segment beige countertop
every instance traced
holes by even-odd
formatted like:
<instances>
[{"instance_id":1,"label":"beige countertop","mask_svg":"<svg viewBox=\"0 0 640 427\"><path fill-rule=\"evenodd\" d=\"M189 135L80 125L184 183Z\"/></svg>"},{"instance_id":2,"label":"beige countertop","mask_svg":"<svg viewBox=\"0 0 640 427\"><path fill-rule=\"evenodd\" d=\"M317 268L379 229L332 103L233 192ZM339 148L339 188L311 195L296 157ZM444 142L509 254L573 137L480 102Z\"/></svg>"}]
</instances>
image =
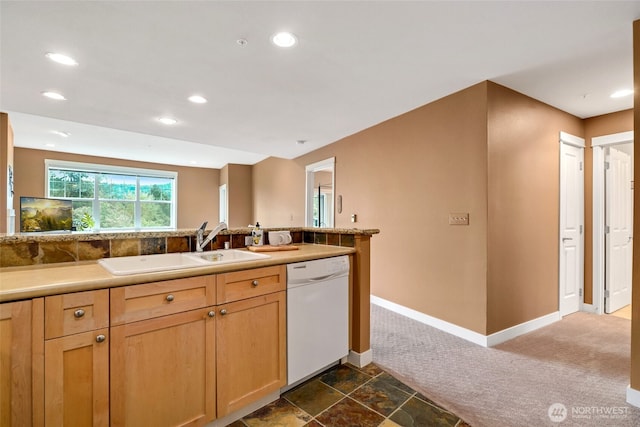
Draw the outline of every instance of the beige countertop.
<instances>
[{"instance_id":1,"label":"beige countertop","mask_svg":"<svg viewBox=\"0 0 640 427\"><path fill-rule=\"evenodd\" d=\"M211 274L215 274L281 264L286 264L355 253L355 248L325 245L307 244L298 244L299 250L270 252L266 253L271 258L225 265L196 267L186 269L120 276L113 275L106 270L96 261L90 261L71 263L49 264L25 267L9 267L0 269L0 302L5 302L58 294L107 288L135 284Z\"/></svg>"}]
</instances>

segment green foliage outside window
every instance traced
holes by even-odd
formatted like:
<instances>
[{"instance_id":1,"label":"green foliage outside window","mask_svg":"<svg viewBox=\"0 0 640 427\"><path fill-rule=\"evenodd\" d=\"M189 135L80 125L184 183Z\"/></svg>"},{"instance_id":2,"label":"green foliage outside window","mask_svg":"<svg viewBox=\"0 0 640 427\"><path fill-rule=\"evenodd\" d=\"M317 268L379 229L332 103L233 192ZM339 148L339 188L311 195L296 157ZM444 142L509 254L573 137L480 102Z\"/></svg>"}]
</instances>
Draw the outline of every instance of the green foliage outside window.
<instances>
[{"instance_id":1,"label":"green foliage outside window","mask_svg":"<svg viewBox=\"0 0 640 427\"><path fill-rule=\"evenodd\" d=\"M138 175L70 170L49 168L48 182L49 186L49 197L73 199L73 223L77 230L90 230L97 226L102 229L170 228L176 222L173 218L175 194L175 179L168 177L153 177Z\"/></svg>"}]
</instances>

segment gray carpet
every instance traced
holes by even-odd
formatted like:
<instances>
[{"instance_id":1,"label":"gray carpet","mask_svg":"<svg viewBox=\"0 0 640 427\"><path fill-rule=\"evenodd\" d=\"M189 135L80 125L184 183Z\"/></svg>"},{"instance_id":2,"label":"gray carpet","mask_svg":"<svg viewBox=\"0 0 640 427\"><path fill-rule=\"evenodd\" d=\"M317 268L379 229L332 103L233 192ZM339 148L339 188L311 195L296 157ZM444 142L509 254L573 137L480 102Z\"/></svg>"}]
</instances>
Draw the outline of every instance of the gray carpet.
<instances>
[{"instance_id":1,"label":"gray carpet","mask_svg":"<svg viewBox=\"0 0 640 427\"><path fill-rule=\"evenodd\" d=\"M474 427L523 426L640 426L640 410L626 403L626 389L629 383L630 343L630 321L612 316L576 313L546 327L490 348L482 347L372 304L371 319L373 361L428 397L457 415ZM552 410L553 420L549 414L551 406Z\"/></svg>"}]
</instances>

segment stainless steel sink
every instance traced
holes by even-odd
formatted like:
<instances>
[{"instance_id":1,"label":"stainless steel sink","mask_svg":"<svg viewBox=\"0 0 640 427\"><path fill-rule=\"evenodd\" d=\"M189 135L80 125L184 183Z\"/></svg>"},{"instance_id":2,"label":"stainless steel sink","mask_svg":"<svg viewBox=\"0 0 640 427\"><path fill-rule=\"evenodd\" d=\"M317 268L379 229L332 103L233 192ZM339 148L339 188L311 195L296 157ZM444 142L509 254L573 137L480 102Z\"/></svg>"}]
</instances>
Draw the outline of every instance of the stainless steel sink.
<instances>
[{"instance_id":1,"label":"stainless steel sink","mask_svg":"<svg viewBox=\"0 0 640 427\"><path fill-rule=\"evenodd\" d=\"M260 259L270 258L268 255L260 254L242 250L221 250L217 251L186 253L176 253L108 258L100 259L99 264L113 275L126 275L147 273L207 266L242 262Z\"/></svg>"}]
</instances>

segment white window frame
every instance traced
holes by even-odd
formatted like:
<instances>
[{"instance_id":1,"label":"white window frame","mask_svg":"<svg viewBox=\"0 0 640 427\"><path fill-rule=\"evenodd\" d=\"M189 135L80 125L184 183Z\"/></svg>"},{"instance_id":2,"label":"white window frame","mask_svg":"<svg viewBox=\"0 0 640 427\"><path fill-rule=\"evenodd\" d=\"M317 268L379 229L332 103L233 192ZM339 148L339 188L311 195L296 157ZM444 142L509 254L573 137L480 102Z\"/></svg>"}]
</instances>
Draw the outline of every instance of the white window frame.
<instances>
[{"instance_id":1,"label":"white window frame","mask_svg":"<svg viewBox=\"0 0 640 427\"><path fill-rule=\"evenodd\" d=\"M219 186L219 221L222 222L228 223L228 203L227 184L223 184Z\"/></svg>"},{"instance_id":2,"label":"white window frame","mask_svg":"<svg viewBox=\"0 0 640 427\"><path fill-rule=\"evenodd\" d=\"M142 228L140 224L141 202L137 193L135 202L136 222L134 227L120 228L108 228L109 231L131 230L138 231L169 230L175 230L177 222L178 178L178 173L174 171L159 170L100 164L66 161L50 159L45 159L45 187L46 197L50 197L49 182L49 169L62 169L85 172L108 173L120 174L134 176L152 177L173 179L174 185L171 202L171 223L169 227ZM98 226L99 223L99 217L95 211L94 214ZM137 191L139 194L139 185Z\"/></svg>"}]
</instances>

